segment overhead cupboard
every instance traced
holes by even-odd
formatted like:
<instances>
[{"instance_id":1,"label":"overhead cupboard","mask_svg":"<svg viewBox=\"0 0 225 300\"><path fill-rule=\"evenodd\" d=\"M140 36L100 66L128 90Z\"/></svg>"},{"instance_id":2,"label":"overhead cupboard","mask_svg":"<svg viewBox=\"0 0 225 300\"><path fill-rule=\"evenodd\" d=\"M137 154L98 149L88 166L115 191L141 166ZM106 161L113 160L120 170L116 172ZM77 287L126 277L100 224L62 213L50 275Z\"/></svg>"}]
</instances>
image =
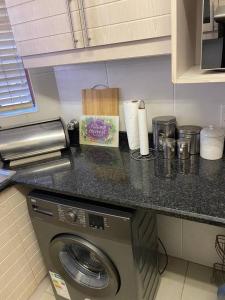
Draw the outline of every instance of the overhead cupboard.
<instances>
[{"instance_id":1,"label":"overhead cupboard","mask_svg":"<svg viewBox=\"0 0 225 300\"><path fill-rule=\"evenodd\" d=\"M132 57L153 55L170 53L171 17L171 12L170 1L158 0L47 0L5 0L19 55L23 57L25 65L33 67L44 64L49 65L55 65L63 63L67 63L102 60L124 58L125 56Z\"/></svg>"},{"instance_id":2,"label":"overhead cupboard","mask_svg":"<svg viewBox=\"0 0 225 300\"><path fill-rule=\"evenodd\" d=\"M58 51L71 50L75 48L81 48L84 46L80 20L80 16L78 10L78 6L74 4L71 8L69 4L70 2L66 0L31 0L27 1L23 0L6 0L8 14L10 19L19 55L21 56L34 55ZM73 26L72 19L72 13L73 15L73 21L76 26Z\"/></svg>"}]
</instances>

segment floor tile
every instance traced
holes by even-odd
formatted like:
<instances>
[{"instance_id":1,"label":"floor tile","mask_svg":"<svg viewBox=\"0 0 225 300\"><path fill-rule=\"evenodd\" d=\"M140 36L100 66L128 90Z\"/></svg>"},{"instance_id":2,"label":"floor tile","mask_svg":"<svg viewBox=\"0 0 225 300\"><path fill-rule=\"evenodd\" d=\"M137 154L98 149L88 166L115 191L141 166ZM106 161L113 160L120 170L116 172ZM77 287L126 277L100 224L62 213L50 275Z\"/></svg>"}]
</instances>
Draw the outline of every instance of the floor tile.
<instances>
[{"instance_id":1,"label":"floor tile","mask_svg":"<svg viewBox=\"0 0 225 300\"><path fill-rule=\"evenodd\" d=\"M187 263L186 261L170 257L169 258L169 263L167 268L161 279L155 300L180 300L182 295L183 288L185 279L185 275L187 270Z\"/></svg>"},{"instance_id":2,"label":"floor tile","mask_svg":"<svg viewBox=\"0 0 225 300\"><path fill-rule=\"evenodd\" d=\"M54 295L48 294L50 293L45 292L41 297L39 300L55 300L55 299Z\"/></svg>"},{"instance_id":3,"label":"floor tile","mask_svg":"<svg viewBox=\"0 0 225 300\"><path fill-rule=\"evenodd\" d=\"M54 293L50 282L49 280L49 284L46 290L47 293L54 295Z\"/></svg>"},{"instance_id":4,"label":"floor tile","mask_svg":"<svg viewBox=\"0 0 225 300\"><path fill-rule=\"evenodd\" d=\"M211 269L207 267L198 265L193 263L189 263L188 269L183 291L182 300L217 300L217 287L211 283L212 269Z\"/></svg>"},{"instance_id":5,"label":"floor tile","mask_svg":"<svg viewBox=\"0 0 225 300\"><path fill-rule=\"evenodd\" d=\"M207 267L192 263L189 263L183 260L171 257L169 257L169 263L167 268L164 274L162 275L159 286L156 296L155 300L217 300L217 287L211 283L212 269ZM55 300L49 278L47 276L41 283L33 295L29 300Z\"/></svg>"},{"instance_id":6,"label":"floor tile","mask_svg":"<svg viewBox=\"0 0 225 300\"><path fill-rule=\"evenodd\" d=\"M53 291L52 294L49 292L47 291L51 291L50 288L51 288L50 283L50 281L48 277L44 277L46 278L41 282L36 290L29 300L38 300L42 299L41 297L45 294L49 294L49 296L52 296L53 295Z\"/></svg>"}]
</instances>

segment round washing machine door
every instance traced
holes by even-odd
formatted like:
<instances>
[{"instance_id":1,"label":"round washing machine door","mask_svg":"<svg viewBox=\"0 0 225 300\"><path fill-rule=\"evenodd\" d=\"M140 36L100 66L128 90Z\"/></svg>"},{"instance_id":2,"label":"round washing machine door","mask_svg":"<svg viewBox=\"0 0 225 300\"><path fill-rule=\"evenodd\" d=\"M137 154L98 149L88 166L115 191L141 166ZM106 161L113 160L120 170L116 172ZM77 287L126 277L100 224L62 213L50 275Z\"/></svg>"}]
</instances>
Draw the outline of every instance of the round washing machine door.
<instances>
[{"instance_id":1,"label":"round washing machine door","mask_svg":"<svg viewBox=\"0 0 225 300\"><path fill-rule=\"evenodd\" d=\"M112 296L117 294L120 286L120 281L118 271L106 254L91 243L80 237L68 234L63 234L56 237L51 241L50 248L50 255L53 262L58 271L65 280L70 283L70 285L77 289L85 295L99 297Z\"/></svg>"}]
</instances>

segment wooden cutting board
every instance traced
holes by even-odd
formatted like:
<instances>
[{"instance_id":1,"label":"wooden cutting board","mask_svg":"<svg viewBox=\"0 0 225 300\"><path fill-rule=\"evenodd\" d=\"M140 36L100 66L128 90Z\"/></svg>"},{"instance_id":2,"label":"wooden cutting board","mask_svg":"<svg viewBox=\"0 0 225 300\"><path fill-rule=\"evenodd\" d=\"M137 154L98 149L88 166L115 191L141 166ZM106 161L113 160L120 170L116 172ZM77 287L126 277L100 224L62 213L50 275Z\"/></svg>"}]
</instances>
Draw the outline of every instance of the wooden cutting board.
<instances>
[{"instance_id":1,"label":"wooden cutting board","mask_svg":"<svg viewBox=\"0 0 225 300\"><path fill-rule=\"evenodd\" d=\"M118 116L119 114L119 89L117 88L107 88L105 89L86 89L82 90L83 112L84 115L98 115L105 116L103 115L112 116Z\"/></svg>"}]
</instances>

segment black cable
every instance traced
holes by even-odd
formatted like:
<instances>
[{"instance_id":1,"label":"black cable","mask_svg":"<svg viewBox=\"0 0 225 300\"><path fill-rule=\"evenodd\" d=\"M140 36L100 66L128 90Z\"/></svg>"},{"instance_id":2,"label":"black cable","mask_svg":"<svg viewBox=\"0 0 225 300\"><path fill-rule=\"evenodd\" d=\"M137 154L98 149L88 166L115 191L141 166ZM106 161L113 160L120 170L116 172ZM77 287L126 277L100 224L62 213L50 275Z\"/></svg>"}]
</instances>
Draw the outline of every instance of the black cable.
<instances>
[{"instance_id":1,"label":"black cable","mask_svg":"<svg viewBox=\"0 0 225 300\"><path fill-rule=\"evenodd\" d=\"M166 260L166 262L162 270L161 271L158 267L158 271L161 276L165 271L167 267L168 263L168 255L165 247L163 243L159 237L158 240L165 254Z\"/></svg>"},{"instance_id":2,"label":"black cable","mask_svg":"<svg viewBox=\"0 0 225 300\"><path fill-rule=\"evenodd\" d=\"M223 23L219 23L219 27L221 36L223 40L222 56L221 63L221 68L225 68L225 24Z\"/></svg>"}]
</instances>

